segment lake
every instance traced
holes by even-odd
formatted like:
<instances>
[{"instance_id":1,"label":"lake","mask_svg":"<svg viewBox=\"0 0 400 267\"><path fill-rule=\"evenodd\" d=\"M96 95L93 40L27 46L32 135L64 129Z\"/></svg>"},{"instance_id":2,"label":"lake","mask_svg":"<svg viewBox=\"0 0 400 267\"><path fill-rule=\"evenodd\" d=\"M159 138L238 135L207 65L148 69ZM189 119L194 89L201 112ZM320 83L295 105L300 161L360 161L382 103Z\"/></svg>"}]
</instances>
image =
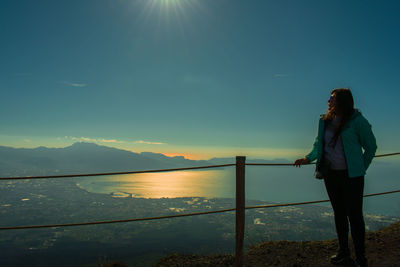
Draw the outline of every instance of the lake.
<instances>
[{"instance_id":1,"label":"lake","mask_svg":"<svg viewBox=\"0 0 400 267\"><path fill-rule=\"evenodd\" d=\"M170 172L91 177L82 177L77 180L77 185L81 188L90 192L97 193L112 194L117 197L162 198L193 197L220 198L235 198L235 167L227 167L222 169L180 171ZM327 199L323 181L314 178L314 165L295 168L291 166L246 166L246 199L271 201L272 202L291 202ZM374 161L368 171L364 190L366 194L400 189L399 164L398 160L385 161L383 158ZM400 193L395 194L365 198L364 205L365 211L370 213L399 216L400 212Z\"/></svg>"}]
</instances>

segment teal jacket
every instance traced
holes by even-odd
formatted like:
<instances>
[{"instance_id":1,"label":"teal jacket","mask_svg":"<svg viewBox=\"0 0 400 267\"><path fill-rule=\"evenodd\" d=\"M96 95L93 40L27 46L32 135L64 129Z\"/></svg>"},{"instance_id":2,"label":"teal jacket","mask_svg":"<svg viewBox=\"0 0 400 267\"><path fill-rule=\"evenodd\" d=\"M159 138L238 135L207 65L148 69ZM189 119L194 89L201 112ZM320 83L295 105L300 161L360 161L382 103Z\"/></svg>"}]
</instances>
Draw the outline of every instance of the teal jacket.
<instances>
[{"instance_id":1,"label":"teal jacket","mask_svg":"<svg viewBox=\"0 0 400 267\"><path fill-rule=\"evenodd\" d=\"M364 176L374 156L377 149L376 140L371 128L371 126L367 120L359 111L355 110L355 111L348 123L344 127L341 133L341 135L348 171L348 177L355 177ZM312 151L306 156L311 162L317 159L317 165L320 160L323 152L323 145L325 122L322 115L319 121L318 133L314 143Z\"/></svg>"}]
</instances>

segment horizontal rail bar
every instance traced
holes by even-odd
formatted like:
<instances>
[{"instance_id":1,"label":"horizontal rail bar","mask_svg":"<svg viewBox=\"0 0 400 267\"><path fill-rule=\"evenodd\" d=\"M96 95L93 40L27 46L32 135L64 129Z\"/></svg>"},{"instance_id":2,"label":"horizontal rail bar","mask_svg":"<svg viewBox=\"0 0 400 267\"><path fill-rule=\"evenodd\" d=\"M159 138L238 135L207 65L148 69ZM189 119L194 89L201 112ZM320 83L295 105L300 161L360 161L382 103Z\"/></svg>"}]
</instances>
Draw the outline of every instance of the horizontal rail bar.
<instances>
[{"instance_id":1,"label":"horizontal rail bar","mask_svg":"<svg viewBox=\"0 0 400 267\"><path fill-rule=\"evenodd\" d=\"M59 227L80 226L101 224L105 224L120 223L140 221L145 221L163 219L194 216L219 213L233 211L237 208L227 209L194 213L173 215L153 217L143 218L130 219L114 220L107 221L87 222L78 223L62 224L36 225L24 226L4 227L0 227L0 231L3 230L18 230L27 229L50 228ZM272 204L268 205L250 206L244 208L246 209L252 209L267 208L280 207L313 204L327 202L330 200L315 200L317 201L297 202L292 203ZM391 191L369 194L364 195L364 197L370 197L387 194L398 193L400 192L400 190Z\"/></svg>"},{"instance_id":2,"label":"horizontal rail bar","mask_svg":"<svg viewBox=\"0 0 400 267\"><path fill-rule=\"evenodd\" d=\"M302 205L313 204L318 203L329 202L329 200L319 200L315 201L299 202L294 203L290 203L274 204L266 205L250 206L244 208L246 209L250 209L267 208L279 207L292 206Z\"/></svg>"},{"instance_id":3,"label":"horizontal rail bar","mask_svg":"<svg viewBox=\"0 0 400 267\"><path fill-rule=\"evenodd\" d=\"M391 153L385 154L375 155L375 157L383 157L396 155L400 155L400 152L396 152L398 153Z\"/></svg>"},{"instance_id":4,"label":"horizontal rail bar","mask_svg":"<svg viewBox=\"0 0 400 267\"><path fill-rule=\"evenodd\" d=\"M292 163L246 163L246 165L261 166L294 166L294 164ZM301 164L304 165L312 165L316 163L309 163L307 164Z\"/></svg>"},{"instance_id":5,"label":"horizontal rail bar","mask_svg":"<svg viewBox=\"0 0 400 267\"><path fill-rule=\"evenodd\" d=\"M177 168L168 169L152 170L137 171L119 172L96 173L82 174L57 175L41 176L36 176L14 177L0 177L0 181L5 180L12 180L35 179L42 179L65 178L79 177L100 176L113 175L136 174L146 173L169 172L174 171L191 170L200 169L215 168L224 167L235 166L235 164L224 164L220 165L213 165L193 167ZM246 163L246 165L261 166L293 166L293 163ZM383 157L396 155L400 155L400 152L396 153L391 153L387 154L375 155L375 157ZM316 164L315 163L303 164L306 165Z\"/></svg>"},{"instance_id":6,"label":"horizontal rail bar","mask_svg":"<svg viewBox=\"0 0 400 267\"><path fill-rule=\"evenodd\" d=\"M396 193L399 193L400 191L400 190L395 190L391 191L383 192L379 193L375 193L364 195L364 197L369 197L381 195Z\"/></svg>"},{"instance_id":7,"label":"horizontal rail bar","mask_svg":"<svg viewBox=\"0 0 400 267\"><path fill-rule=\"evenodd\" d=\"M291 163L246 163L246 165L261 166L292 166L295 164ZM400 152L396 152L398 153L392 153L376 155L373 157L385 157L389 156L400 155ZM309 163L307 164L301 164L304 165L312 165L316 163Z\"/></svg>"},{"instance_id":8,"label":"horizontal rail bar","mask_svg":"<svg viewBox=\"0 0 400 267\"><path fill-rule=\"evenodd\" d=\"M78 174L60 175L40 176L36 176L14 177L0 177L0 181L3 180L11 180L34 179L39 179L62 178L80 177L95 176L115 175L134 174L151 173L164 172L170 172L174 171L191 170L199 169L216 168L224 167L235 166L235 164L223 164L221 165L216 165L200 166L194 167L176 168L170 169L150 170L138 171L116 172L99 173L83 174Z\"/></svg>"},{"instance_id":9,"label":"horizontal rail bar","mask_svg":"<svg viewBox=\"0 0 400 267\"><path fill-rule=\"evenodd\" d=\"M208 214L228 212L231 211L235 211L235 207L230 209L218 210L214 211L200 212L195 213L183 214L163 216L143 218L130 219L114 220L107 221L87 222L78 223L62 224L37 225L26 226L4 227L0 227L0 230L14 230L27 229L48 228L59 227L80 226L102 224L122 223L126 222L143 221L154 220L174 218L180 217L184 217L202 215Z\"/></svg>"},{"instance_id":10,"label":"horizontal rail bar","mask_svg":"<svg viewBox=\"0 0 400 267\"><path fill-rule=\"evenodd\" d=\"M318 200L316 201L299 202L293 203L285 203L281 204L263 205L246 207L246 209L268 208L276 207L293 206L301 205L312 204L320 203L329 202L329 200ZM400 190L396 190L392 191L384 192L379 193L367 194L362 197L370 197L382 195L395 193L399 193L400 191Z\"/></svg>"}]
</instances>

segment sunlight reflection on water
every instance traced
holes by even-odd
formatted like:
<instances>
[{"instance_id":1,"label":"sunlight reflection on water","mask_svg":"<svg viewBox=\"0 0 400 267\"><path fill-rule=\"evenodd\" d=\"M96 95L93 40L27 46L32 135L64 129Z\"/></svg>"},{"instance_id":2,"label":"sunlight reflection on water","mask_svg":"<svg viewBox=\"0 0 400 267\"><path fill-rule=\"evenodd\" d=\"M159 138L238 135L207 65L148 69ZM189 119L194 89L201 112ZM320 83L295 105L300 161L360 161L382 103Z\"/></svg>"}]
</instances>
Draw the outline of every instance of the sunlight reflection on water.
<instances>
[{"instance_id":1,"label":"sunlight reflection on water","mask_svg":"<svg viewBox=\"0 0 400 267\"><path fill-rule=\"evenodd\" d=\"M79 179L77 185L81 188L90 192L112 194L116 197L124 197L129 196L147 198L159 198L194 197L234 197L235 188L235 182L234 169L228 170L187 171L166 172L162 173L154 173L134 174L110 176L99 176L94 179L89 177Z\"/></svg>"}]
</instances>

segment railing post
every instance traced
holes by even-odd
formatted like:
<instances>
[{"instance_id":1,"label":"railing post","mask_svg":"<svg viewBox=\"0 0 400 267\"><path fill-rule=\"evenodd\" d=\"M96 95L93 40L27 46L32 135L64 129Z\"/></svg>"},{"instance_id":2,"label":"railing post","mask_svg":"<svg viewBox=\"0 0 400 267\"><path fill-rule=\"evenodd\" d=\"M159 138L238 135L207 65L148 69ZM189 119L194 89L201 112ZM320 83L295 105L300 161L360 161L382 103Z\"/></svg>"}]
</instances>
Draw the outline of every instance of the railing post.
<instances>
[{"instance_id":1,"label":"railing post","mask_svg":"<svg viewBox=\"0 0 400 267\"><path fill-rule=\"evenodd\" d=\"M244 239L245 217L245 166L246 156L236 156L236 242L235 266L239 267L243 266L243 251Z\"/></svg>"}]
</instances>

